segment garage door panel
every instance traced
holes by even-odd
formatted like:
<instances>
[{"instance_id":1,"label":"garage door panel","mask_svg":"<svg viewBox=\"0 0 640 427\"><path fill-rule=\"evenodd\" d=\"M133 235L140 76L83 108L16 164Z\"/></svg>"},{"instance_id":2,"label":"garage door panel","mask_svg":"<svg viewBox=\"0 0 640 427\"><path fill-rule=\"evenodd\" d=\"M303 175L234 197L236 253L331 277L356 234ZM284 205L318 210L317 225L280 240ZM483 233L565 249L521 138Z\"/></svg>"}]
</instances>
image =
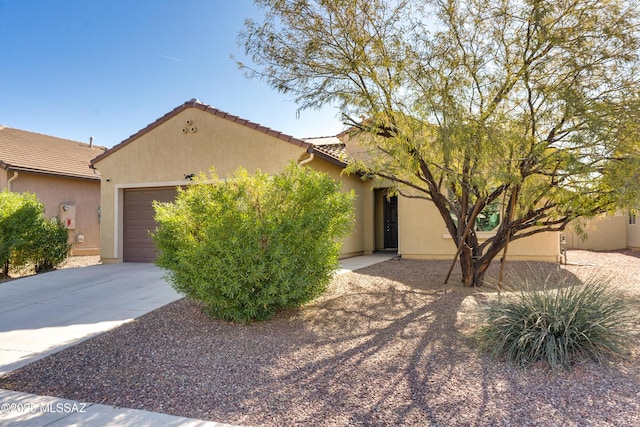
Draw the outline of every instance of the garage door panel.
<instances>
[{"instance_id":1,"label":"garage door panel","mask_svg":"<svg viewBox=\"0 0 640 427\"><path fill-rule=\"evenodd\" d=\"M153 201L166 202L175 201L176 189L172 187L164 188L124 189L123 216L123 260L126 262L153 262L157 256L155 246L149 234L150 231L154 231L157 225L154 219L155 212L153 208Z\"/></svg>"}]
</instances>

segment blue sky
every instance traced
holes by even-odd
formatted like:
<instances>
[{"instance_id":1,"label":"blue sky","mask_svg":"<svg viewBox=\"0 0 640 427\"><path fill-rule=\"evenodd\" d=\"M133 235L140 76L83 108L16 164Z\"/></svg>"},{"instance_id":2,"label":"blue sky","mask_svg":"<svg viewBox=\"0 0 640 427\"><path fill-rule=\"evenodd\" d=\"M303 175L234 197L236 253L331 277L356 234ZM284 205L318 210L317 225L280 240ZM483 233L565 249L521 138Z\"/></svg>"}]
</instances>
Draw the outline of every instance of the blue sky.
<instances>
[{"instance_id":1,"label":"blue sky","mask_svg":"<svg viewBox=\"0 0 640 427\"><path fill-rule=\"evenodd\" d=\"M320 111L304 111L297 118L296 106L289 98L270 89L263 81L246 79L230 56L245 60L243 48L238 47L236 40L246 18L259 19L261 13L250 0L0 0L0 125L86 142L93 136L95 144L111 147L193 97L227 112L298 137L334 135L344 129L336 109L330 108Z\"/></svg>"}]
</instances>

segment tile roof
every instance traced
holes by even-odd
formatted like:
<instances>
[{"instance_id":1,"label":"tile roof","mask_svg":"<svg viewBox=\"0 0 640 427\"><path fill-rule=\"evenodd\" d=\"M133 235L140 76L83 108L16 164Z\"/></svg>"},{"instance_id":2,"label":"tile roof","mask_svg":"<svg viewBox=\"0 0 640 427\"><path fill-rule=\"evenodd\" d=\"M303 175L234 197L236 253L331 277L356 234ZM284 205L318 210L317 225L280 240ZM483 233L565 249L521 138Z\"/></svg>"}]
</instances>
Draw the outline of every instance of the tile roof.
<instances>
[{"instance_id":1,"label":"tile roof","mask_svg":"<svg viewBox=\"0 0 640 427\"><path fill-rule=\"evenodd\" d=\"M216 116L269 135L273 137L304 148L309 148L311 144L305 141L250 121L228 113L203 103L193 97L192 99L175 108L144 128L139 131L92 160L92 165L132 142L188 108L196 108Z\"/></svg>"},{"instance_id":2,"label":"tile roof","mask_svg":"<svg viewBox=\"0 0 640 427\"><path fill-rule=\"evenodd\" d=\"M315 138L308 138L304 140L313 144L307 151L316 155L341 167L345 167L354 160L366 160L371 157L370 150L364 146L358 143L358 140L354 138L347 138L348 134L344 132L335 136Z\"/></svg>"},{"instance_id":3,"label":"tile roof","mask_svg":"<svg viewBox=\"0 0 640 427\"><path fill-rule=\"evenodd\" d=\"M312 144L312 146L308 148L308 152L317 155L323 159L342 167L346 167L348 163L346 145L336 136L332 137L310 138L304 140Z\"/></svg>"},{"instance_id":4,"label":"tile roof","mask_svg":"<svg viewBox=\"0 0 640 427\"><path fill-rule=\"evenodd\" d=\"M23 171L88 179L100 179L99 175L90 166L91 159L104 152L105 147L93 146L80 142L46 135L12 128L0 125L0 167L6 170Z\"/></svg>"}]
</instances>

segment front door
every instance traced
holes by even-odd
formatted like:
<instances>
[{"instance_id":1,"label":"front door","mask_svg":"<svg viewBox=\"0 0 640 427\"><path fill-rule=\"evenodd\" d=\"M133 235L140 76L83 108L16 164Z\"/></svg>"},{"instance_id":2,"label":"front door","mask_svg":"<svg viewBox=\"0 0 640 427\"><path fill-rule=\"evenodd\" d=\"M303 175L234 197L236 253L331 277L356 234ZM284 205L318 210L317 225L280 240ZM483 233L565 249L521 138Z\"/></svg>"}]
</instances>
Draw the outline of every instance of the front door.
<instances>
[{"instance_id":1,"label":"front door","mask_svg":"<svg viewBox=\"0 0 640 427\"><path fill-rule=\"evenodd\" d=\"M384 197L384 243L385 249L398 249L398 201L397 196Z\"/></svg>"}]
</instances>

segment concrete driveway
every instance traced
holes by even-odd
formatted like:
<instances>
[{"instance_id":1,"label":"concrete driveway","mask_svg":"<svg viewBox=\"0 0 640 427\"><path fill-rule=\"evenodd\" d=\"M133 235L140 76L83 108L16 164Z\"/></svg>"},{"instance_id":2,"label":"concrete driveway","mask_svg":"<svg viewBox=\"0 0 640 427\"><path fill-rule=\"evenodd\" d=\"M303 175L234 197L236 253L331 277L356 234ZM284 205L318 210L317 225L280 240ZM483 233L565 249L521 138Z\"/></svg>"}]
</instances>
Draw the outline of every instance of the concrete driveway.
<instances>
[{"instance_id":1,"label":"concrete driveway","mask_svg":"<svg viewBox=\"0 0 640 427\"><path fill-rule=\"evenodd\" d=\"M153 264L121 263L80 268L64 269L8 282L0 283L0 376L50 354L106 331L180 298L179 296L162 277L163 272Z\"/></svg>"},{"instance_id":2,"label":"concrete driveway","mask_svg":"<svg viewBox=\"0 0 640 427\"><path fill-rule=\"evenodd\" d=\"M163 272L152 264L123 263L80 268L66 269L4 283L0 283L0 376L50 354L106 331L180 298L162 278ZM233 427L226 424L191 419L144 411L90 403L75 402L55 397L35 395L0 389L0 426L58 426L81 425L89 427L107 426L132 427L161 425L187 427ZM342 260L338 275L390 259L396 254L378 253ZM51 411L65 405L73 409L68 411ZM75 405L83 410L75 412Z\"/></svg>"}]
</instances>

